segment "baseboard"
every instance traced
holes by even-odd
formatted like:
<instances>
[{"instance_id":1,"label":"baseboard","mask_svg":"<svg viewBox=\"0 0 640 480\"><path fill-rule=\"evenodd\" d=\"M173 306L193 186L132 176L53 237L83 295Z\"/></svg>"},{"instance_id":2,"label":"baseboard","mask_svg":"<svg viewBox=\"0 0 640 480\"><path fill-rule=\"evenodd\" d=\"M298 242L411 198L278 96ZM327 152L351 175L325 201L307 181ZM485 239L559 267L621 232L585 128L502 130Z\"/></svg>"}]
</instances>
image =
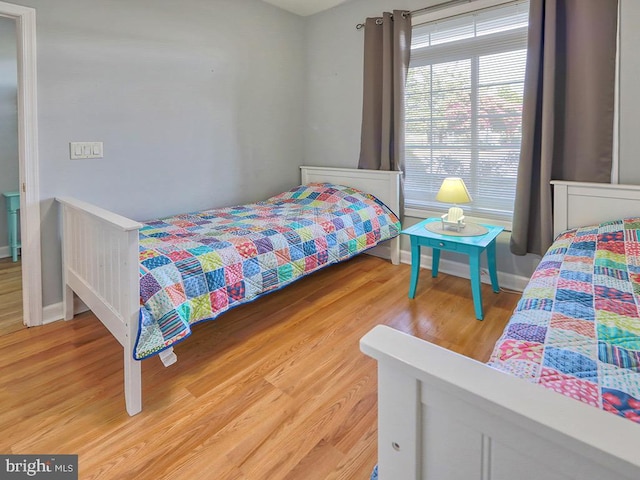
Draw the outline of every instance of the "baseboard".
<instances>
[{"instance_id":1,"label":"baseboard","mask_svg":"<svg viewBox=\"0 0 640 480\"><path fill-rule=\"evenodd\" d=\"M529 278L508 273L498 272L498 281L501 288L522 292L529 282ZM439 271L448 274L464 278L470 279L469 264L444 259L440 259ZM432 262L432 256L421 254L420 261L421 268L423 268L431 270ZM401 263L411 264L411 251L401 250ZM487 275L482 274L481 279L482 283L490 284L490 280Z\"/></svg>"},{"instance_id":2,"label":"baseboard","mask_svg":"<svg viewBox=\"0 0 640 480\"><path fill-rule=\"evenodd\" d=\"M11 252L9 246L0 246L0 258L6 258L11 256Z\"/></svg>"},{"instance_id":3,"label":"baseboard","mask_svg":"<svg viewBox=\"0 0 640 480\"><path fill-rule=\"evenodd\" d=\"M54 304L43 307L43 324L48 324L57 321L64 319L64 309L63 302L59 302ZM76 296L74 296L74 315L76 315L87 311L90 309Z\"/></svg>"}]
</instances>

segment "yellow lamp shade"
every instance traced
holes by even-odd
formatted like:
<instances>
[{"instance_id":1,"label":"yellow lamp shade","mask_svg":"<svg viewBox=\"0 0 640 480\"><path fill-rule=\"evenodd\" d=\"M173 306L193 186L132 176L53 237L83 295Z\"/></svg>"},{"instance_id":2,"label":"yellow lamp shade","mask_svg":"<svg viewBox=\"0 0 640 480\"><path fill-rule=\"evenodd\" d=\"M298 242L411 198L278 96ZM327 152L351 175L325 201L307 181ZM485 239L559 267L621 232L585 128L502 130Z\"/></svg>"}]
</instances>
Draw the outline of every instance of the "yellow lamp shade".
<instances>
[{"instance_id":1,"label":"yellow lamp shade","mask_svg":"<svg viewBox=\"0 0 640 480\"><path fill-rule=\"evenodd\" d=\"M436 196L436 200L441 202L459 204L470 203L472 199L462 178L458 177L446 177L444 180Z\"/></svg>"}]
</instances>

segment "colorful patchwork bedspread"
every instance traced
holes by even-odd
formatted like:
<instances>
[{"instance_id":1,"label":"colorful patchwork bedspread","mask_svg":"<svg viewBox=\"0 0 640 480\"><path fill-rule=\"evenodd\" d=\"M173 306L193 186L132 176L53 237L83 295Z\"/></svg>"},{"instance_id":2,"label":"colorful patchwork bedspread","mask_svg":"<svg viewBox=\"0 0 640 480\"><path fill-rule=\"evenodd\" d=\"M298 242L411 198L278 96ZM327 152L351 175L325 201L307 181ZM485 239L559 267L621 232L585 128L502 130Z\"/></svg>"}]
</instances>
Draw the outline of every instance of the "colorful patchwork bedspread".
<instances>
[{"instance_id":1,"label":"colorful patchwork bedspread","mask_svg":"<svg viewBox=\"0 0 640 480\"><path fill-rule=\"evenodd\" d=\"M157 353L191 334L190 324L214 318L233 307L250 301L265 293L273 291L325 266L344 260L398 235L400 228L399 219L376 198L353 188L328 184L308 184L255 204L197 212L146 222L140 232L140 278L141 300L140 327L133 358L141 359Z\"/></svg>"},{"instance_id":2,"label":"colorful patchwork bedspread","mask_svg":"<svg viewBox=\"0 0 640 480\"><path fill-rule=\"evenodd\" d=\"M538 266L501 338L496 345L489 364L494 367L640 423L640 316L638 310L640 302L640 218L617 221L569 231L558 237Z\"/></svg>"}]
</instances>

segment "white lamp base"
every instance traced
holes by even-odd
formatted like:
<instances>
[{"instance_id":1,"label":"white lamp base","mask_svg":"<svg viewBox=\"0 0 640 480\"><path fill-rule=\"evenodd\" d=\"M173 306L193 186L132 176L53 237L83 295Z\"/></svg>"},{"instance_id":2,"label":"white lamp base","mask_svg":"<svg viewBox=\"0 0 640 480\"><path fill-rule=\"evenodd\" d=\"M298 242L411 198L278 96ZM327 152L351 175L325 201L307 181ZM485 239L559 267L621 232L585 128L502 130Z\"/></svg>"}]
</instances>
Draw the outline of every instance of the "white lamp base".
<instances>
[{"instance_id":1,"label":"white lamp base","mask_svg":"<svg viewBox=\"0 0 640 480\"><path fill-rule=\"evenodd\" d=\"M443 231L449 229L459 232L465 227L464 216L455 211L453 213L450 211L455 209L461 212L463 210L457 207L452 207L447 214L442 215L441 219Z\"/></svg>"}]
</instances>

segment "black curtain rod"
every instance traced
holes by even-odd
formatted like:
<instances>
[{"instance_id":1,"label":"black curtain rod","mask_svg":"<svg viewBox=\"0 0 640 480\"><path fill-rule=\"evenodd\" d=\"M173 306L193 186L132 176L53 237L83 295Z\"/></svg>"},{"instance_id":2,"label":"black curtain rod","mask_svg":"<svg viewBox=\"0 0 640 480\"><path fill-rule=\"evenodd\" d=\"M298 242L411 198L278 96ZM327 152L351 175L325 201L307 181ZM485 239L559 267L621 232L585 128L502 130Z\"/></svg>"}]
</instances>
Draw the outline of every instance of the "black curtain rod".
<instances>
[{"instance_id":1,"label":"black curtain rod","mask_svg":"<svg viewBox=\"0 0 640 480\"><path fill-rule=\"evenodd\" d=\"M474 0L450 0L445 2L407 12L408 15L413 15L418 13L422 13L426 12L435 11L453 6L460 4L469 3ZM358 30L362 29L365 25L364 23L360 23L355 26ZM381 18L376 21L377 24L382 24L382 20Z\"/></svg>"}]
</instances>

